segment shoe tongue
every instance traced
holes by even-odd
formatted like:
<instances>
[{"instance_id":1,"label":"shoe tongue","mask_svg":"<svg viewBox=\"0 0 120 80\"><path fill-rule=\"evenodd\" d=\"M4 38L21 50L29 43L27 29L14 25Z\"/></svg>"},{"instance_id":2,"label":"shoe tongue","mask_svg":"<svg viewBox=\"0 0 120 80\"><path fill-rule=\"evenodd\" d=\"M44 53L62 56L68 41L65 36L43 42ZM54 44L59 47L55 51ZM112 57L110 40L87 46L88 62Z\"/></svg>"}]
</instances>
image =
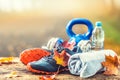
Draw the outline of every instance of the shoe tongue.
<instances>
[{"instance_id":1,"label":"shoe tongue","mask_svg":"<svg viewBox=\"0 0 120 80\"><path fill-rule=\"evenodd\" d=\"M67 48L65 48L65 51L69 54L67 55L72 55L76 53L72 51Z\"/></svg>"}]
</instances>

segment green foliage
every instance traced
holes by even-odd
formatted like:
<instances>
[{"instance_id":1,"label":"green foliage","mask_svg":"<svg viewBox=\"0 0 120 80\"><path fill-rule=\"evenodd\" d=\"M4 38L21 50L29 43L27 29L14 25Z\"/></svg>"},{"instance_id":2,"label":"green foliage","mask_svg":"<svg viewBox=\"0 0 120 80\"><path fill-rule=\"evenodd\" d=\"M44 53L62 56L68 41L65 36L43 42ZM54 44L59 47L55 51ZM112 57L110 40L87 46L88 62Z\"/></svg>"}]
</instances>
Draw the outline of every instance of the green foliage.
<instances>
[{"instance_id":1,"label":"green foliage","mask_svg":"<svg viewBox=\"0 0 120 80\"><path fill-rule=\"evenodd\" d=\"M118 27L119 22L116 20L112 19L108 21L104 21L103 24L103 28L105 32L105 38L109 39L116 43L120 43L120 38L119 25Z\"/></svg>"}]
</instances>

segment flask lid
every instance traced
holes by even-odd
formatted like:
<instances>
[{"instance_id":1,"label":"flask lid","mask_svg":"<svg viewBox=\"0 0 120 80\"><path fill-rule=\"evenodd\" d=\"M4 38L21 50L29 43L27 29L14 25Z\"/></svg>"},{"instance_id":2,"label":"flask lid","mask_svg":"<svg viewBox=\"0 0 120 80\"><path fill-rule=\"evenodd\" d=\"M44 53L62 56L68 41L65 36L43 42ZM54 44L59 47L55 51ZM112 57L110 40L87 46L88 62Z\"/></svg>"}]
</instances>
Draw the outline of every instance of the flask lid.
<instances>
[{"instance_id":1,"label":"flask lid","mask_svg":"<svg viewBox=\"0 0 120 80\"><path fill-rule=\"evenodd\" d=\"M99 27L102 26L102 22L101 21L97 21L95 25Z\"/></svg>"}]
</instances>

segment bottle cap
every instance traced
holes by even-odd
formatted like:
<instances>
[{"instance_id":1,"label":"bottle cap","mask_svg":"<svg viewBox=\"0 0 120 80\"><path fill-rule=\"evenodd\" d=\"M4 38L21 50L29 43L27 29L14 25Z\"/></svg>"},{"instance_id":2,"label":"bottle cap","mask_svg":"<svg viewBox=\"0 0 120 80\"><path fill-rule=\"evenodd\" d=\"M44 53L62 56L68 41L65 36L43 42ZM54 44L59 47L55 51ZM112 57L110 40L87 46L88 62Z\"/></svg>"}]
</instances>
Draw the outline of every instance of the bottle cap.
<instances>
[{"instance_id":1,"label":"bottle cap","mask_svg":"<svg viewBox=\"0 0 120 80\"><path fill-rule=\"evenodd\" d=\"M99 27L102 26L102 22L101 21L97 21L95 25Z\"/></svg>"}]
</instances>

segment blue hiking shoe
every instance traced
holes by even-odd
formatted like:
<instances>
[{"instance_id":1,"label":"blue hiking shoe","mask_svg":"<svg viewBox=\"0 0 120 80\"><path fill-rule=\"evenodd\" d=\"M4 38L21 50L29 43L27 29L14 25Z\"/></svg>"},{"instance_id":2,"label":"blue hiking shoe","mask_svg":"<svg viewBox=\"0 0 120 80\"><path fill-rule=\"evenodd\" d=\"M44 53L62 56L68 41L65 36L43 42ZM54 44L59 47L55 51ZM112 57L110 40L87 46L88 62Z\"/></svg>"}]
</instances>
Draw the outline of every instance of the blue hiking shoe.
<instances>
[{"instance_id":1,"label":"blue hiking shoe","mask_svg":"<svg viewBox=\"0 0 120 80\"><path fill-rule=\"evenodd\" d=\"M60 71L68 70L68 68L66 67L61 66L57 64L56 63L56 62L53 58L54 54L52 51L51 55L47 56L48 57L43 57L43 58L37 61L34 61L27 64L27 69L32 72L37 73L50 74L56 73L58 70L59 66L60 66L59 72ZM65 50L69 55L73 55L75 53L71 51L68 49L64 49L62 46L61 48L59 47L59 49L57 49L58 52L62 52L60 51Z\"/></svg>"}]
</instances>

